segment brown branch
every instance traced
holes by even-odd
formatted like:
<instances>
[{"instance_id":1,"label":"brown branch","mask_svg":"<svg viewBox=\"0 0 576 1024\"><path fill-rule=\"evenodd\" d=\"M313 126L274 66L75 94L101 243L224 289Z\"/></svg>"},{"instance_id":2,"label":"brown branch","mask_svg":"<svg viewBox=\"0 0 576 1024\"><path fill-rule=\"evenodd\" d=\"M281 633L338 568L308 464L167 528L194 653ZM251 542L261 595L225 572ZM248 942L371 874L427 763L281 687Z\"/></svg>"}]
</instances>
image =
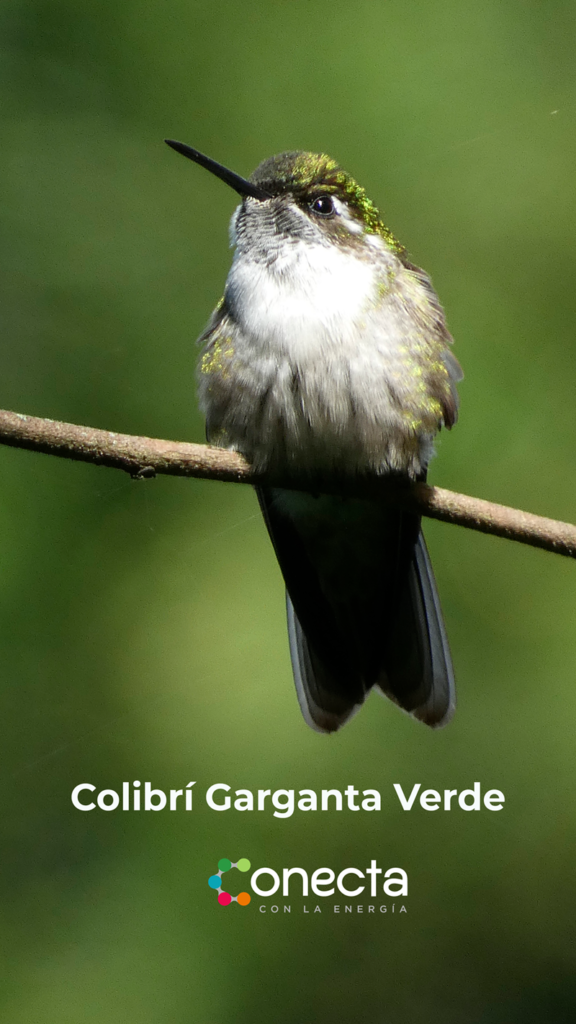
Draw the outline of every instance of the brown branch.
<instances>
[{"instance_id":1,"label":"brown branch","mask_svg":"<svg viewBox=\"0 0 576 1024\"><path fill-rule=\"evenodd\" d=\"M0 411L0 443L11 446L124 470L138 480L161 474L196 477L223 481L254 484L263 482L239 453L202 445L121 434L4 411ZM383 477L350 481L322 481L319 488L324 492L367 494L380 494L392 503L425 516L520 542L571 557L576 557L576 526L421 483L405 484ZM293 479L272 479L267 477L265 482L305 490L310 490L310 482Z\"/></svg>"}]
</instances>

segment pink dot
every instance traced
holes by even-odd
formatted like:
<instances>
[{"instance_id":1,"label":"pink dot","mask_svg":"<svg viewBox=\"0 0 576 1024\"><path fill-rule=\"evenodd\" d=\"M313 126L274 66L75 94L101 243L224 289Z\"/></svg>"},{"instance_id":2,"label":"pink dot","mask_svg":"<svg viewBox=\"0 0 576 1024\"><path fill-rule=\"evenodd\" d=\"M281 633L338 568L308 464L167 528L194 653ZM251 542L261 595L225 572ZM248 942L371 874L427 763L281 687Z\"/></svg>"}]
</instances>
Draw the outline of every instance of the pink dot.
<instances>
[{"instance_id":1,"label":"pink dot","mask_svg":"<svg viewBox=\"0 0 576 1024\"><path fill-rule=\"evenodd\" d=\"M232 899L231 895L225 892L221 892L218 896L218 903L223 906L226 906L231 903Z\"/></svg>"}]
</instances>

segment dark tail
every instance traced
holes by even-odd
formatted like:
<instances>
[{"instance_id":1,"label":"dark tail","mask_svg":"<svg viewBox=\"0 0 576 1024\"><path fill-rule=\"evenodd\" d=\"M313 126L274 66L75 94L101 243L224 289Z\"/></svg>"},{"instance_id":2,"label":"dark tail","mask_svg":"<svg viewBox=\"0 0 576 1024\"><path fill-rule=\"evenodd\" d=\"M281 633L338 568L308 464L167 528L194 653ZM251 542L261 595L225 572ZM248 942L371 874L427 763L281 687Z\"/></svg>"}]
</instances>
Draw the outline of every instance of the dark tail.
<instances>
[{"instance_id":1,"label":"dark tail","mask_svg":"<svg viewBox=\"0 0 576 1024\"><path fill-rule=\"evenodd\" d=\"M386 662L383 677L376 685L381 692L422 722L432 727L440 727L448 723L454 714L456 701L453 667L437 589L429 556L423 535L420 531L415 547L406 590L406 597L400 605L397 628Z\"/></svg>"},{"instance_id":2,"label":"dark tail","mask_svg":"<svg viewBox=\"0 0 576 1024\"><path fill-rule=\"evenodd\" d=\"M453 668L432 569L417 516L386 507L374 501L297 494L285 491L259 491L260 502L287 587L288 630L293 671L301 710L307 723L319 732L333 732L342 726L362 704L373 686L404 710L433 728L448 723L455 709Z\"/></svg>"}]
</instances>

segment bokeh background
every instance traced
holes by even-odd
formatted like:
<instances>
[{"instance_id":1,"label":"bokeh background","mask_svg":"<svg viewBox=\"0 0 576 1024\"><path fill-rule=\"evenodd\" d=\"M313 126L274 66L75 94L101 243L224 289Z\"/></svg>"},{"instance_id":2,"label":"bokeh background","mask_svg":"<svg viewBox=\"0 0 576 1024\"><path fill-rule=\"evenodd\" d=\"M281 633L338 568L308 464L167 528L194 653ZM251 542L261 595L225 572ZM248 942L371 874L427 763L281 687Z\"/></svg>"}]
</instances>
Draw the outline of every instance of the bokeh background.
<instances>
[{"instance_id":1,"label":"bokeh background","mask_svg":"<svg viewBox=\"0 0 576 1024\"><path fill-rule=\"evenodd\" d=\"M0 450L0 602L2 771L0 873L1 1017L12 1024L242 1024L255 1021L478 1022L573 1021L576 1013L575 898L576 574L572 561L443 524L426 524L456 667L460 707L451 726L435 734L375 697L337 737L323 738L304 726L293 691L285 631L282 581L251 490L245 487L165 478L137 483L114 471L4 448ZM182 138L244 174L273 152L296 148L328 151L355 174L440 292L465 372L460 425L442 437L430 479L445 486L569 521L576 517L575 7L569 0L420 0L353 3L160 0L4 0L0 9L1 399L3 408L138 434L202 441L204 428L194 400L195 340L220 294L229 263L226 228L236 200L230 190L162 145L164 136ZM408 915L335 917L328 899L323 914L305 917L296 898L289 917L218 906L205 881L221 856L274 866L403 865L410 874ZM385 794L381 814L254 815L208 811L200 796L213 781L251 789L377 787ZM70 804L71 787L82 781L112 788L136 778L167 790L198 780L193 814L80 814ZM507 804L500 814L401 812L391 785L462 789L476 782L505 791Z\"/></svg>"}]
</instances>

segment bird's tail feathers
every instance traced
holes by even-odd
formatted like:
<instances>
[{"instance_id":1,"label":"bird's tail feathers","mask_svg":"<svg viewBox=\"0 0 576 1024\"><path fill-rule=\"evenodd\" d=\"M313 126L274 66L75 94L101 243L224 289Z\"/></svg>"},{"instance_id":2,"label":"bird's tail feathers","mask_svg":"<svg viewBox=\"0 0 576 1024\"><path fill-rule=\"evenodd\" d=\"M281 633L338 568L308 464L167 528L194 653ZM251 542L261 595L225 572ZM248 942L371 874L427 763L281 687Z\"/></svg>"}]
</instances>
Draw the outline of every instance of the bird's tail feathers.
<instances>
[{"instance_id":1,"label":"bird's tail feathers","mask_svg":"<svg viewBox=\"0 0 576 1024\"><path fill-rule=\"evenodd\" d=\"M456 707L454 678L450 651L431 563L422 533L420 533L415 546L413 559L409 572L406 596L400 609L397 624L385 671L375 687L412 716L433 728L444 726L452 719Z\"/></svg>"},{"instance_id":2,"label":"bird's tail feathers","mask_svg":"<svg viewBox=\"0 0 576 1024\"><path fill-rule=\"evenodd\" d=\"M320 659L316 657L310 648L293 606L290 596L286 593L288 633L292 666L298 700L302 714L307 724L318 733L333 733L346 723L362 706L363 700L353 704L341 691L335 689L333 677Z\"/></svg>"}]
</instances>

